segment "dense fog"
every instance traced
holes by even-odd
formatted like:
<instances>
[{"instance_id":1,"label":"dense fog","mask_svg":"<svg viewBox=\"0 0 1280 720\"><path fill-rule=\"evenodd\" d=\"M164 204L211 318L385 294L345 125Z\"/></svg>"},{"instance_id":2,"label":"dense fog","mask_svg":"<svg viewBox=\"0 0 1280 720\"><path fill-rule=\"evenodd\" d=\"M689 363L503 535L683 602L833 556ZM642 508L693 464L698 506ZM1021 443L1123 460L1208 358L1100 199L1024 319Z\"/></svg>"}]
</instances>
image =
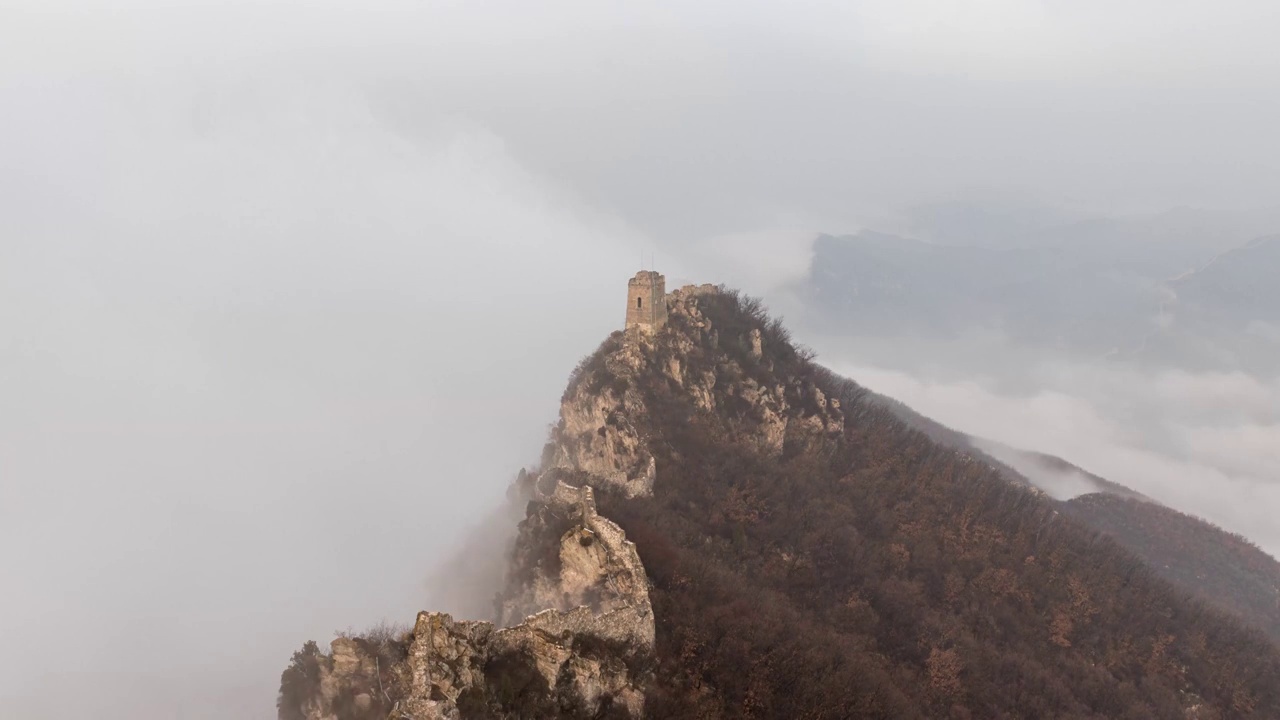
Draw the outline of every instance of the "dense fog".
<instances>
[{"instance_id":1,"label":"dense fog","mask_svg":"<svg viewBox=\"0 0 1280 720\"><path fill-rule=\"evenodd\" d=\"M993 213L1006 236L1066 218L1130 217L1187 205L1218 212L1207 233L1266 232L1280 181L1277 12L1268 2L1221 8L1149 2L1028 6L995 0L959 10L944 2L788 3L655 2L627 8L595 3L109 3L42 1L0 5L0 636L0 716L28 718L272 718L279 673L301 642L384 621L409 622L425 606L467 613L471 595L438 580L461 547L509 526L502 498L515 472L536 461L570 369L623 321L624 281L643 264L666 272L668 285L723 281L765 298L829 366L965 432L1055 455L1280 551L1273 515L1280 506L1280 372L1066 359L997 334L956 341L817 323L807 294L814 236L872 228L918 236L982 236Z\"/></svg>"}]
</instances>

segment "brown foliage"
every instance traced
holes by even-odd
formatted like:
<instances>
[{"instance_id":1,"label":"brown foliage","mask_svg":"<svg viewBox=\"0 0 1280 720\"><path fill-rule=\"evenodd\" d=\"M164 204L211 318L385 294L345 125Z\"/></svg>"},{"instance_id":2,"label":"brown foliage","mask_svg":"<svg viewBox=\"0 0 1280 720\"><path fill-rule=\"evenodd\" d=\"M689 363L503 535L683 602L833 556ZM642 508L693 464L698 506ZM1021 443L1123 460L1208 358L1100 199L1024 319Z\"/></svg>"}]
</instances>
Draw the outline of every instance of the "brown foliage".
<instances>
[{"instance_id":1,"label":"brown foliage","mask_svg":"<svg viewBox=\"0 0 1280 720\"><path fill-rule=\"evenodd\" d=\"M1232 614L1266 633L1276 642L1280 642L1280 563L1241 536L1229 533L1205 521L1141 499L1101 494L1080 496L1063 504L1065 512L1103 531L1148 562L1156 573L1207 602Z\"/></svg>"},{"instance_id":2,"label":"brown foliage","mask_svg":"<svg viewBox=\"0 0 1280 720\"><path fill-rule=\"evenodd\" d=\"M960 676L962 665L959 654L953 649L945 649L933 648L926 661L930 691L941 698L953 698L959 695L962 691Z\"/></svg>"},{"instance_id":3,"label":"brown foliage","mask_svg":"<svg viewBox=\"0 0 1280 720\"><path fill-rule=\"evenodd\" d=\"M706 341L680 357L684 367L746 374L762 387L786 386L792 412L803 417L812 385L839 402L847 430L787 445L781 455L767 453L756 440L751 412L718 395L718 413L699 411L681 387L659 370L676 348L661 342L648 374L634 380L650 410L643 429L660 468L653 498L632 501L600 493L601 511L618 521L635 542L652 579L660 661L648 711L655 717L937 718L952 717L1164 718L1169 717L1280 717L1280 654L1267 640L1175 591L1118 544L1058 513L1051 501L1009 482L1001 470L907 427L854 383L834 376L785 343L779 327L766 337L764 358L752 358L742 338L764 322L761 308L736 296L711 295L700 304L719 334L718 346ZM685 331L674 316L672 332Z\"/></svg>"}]
</instances>

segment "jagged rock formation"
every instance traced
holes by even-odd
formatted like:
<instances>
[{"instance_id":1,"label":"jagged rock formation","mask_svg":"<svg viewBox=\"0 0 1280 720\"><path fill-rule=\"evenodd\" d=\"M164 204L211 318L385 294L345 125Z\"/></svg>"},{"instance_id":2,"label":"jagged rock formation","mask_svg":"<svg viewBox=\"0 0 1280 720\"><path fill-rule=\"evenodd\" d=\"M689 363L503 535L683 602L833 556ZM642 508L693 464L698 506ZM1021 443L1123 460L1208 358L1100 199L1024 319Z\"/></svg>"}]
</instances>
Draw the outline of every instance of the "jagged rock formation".
<instances>
[{"instance_id":1,"label":"jagged rock formation","mask_svg":"<svg viewBox=\"0 0 1280 720\"><path fill-rule=\"evenodd\" d=\"M767 383L760 369L774 370L767 337L784 338L779 327L729 328L733 352L708 364L706 349L720 350L720 330L703 311L700 300L722 293L721 288L707 285L684 287L663 297L664 328L631 326L614 334L575 370L562 399L559 420L544 451L541 470L520 473L512 490L529 502L510 561L507 586L496 600L495 621L458 621L443 613L421 612L411 630L399 637L339 637L325 655L312 644L296 655L282 682L281 717L287 720L360 720L389 717L408 720L496 717L641 717L654 649L655 627L645 570L636 549L618 525L598 513L593 487L628 500L652 497L659 468L650 447L652 417L648 384L655 373L663 375L705 415L738 417L743 437L774 456L807 438L837 435L845 428L838 398L829 399L811 379Z\"/></svg>"},{"instance_id":2,"label":"jagged rock formation","mask_svg":"<svg viewBox=\"0 0 1280 720\"><path fill-rule=\"evenodd\" d=\"M568 486L554 470L546 479L553 483L549 493L537 489L537 478L528 478L536 496L520 529L510 591L501 603L502 622L456 621L448 614L423 612L407 635L380 643L344 636L333 641L328 657L313 651L307 671L316 678L315 687L288 707L293 717L309 720L342 720L389 717L406 720L445 720L498 717L641 717L644 704L643 682L649 670L655 631L645 574L634 546L616 524L598 515L591 486Z\"/></svg>"},{"instance_id":3,"label":"jagged rock formation","mask_svg":"<svg viewBox=\"0 0 1280 720\"><path fill-rule=\"evenodd\" d=\"M515 552L510 588L500 604L499 622L509 626L534 613L549 609L568 612L585 606L601 621L597 635L634 643L638 646L652 646L654 632L645 572L633 543L626 540L621 528L596 512L593 489L588 485L577 487L566 484L561 471L553 470L534 481L538 499L530 505L530 513L522 525ZM555 482L549 493L540 492L537 483Z\"/></svg>"},{"instance_id":4,"label":"jagged rock formation","mask_svg":"<svg viewBox=\"0 0 1280 720\"><path fill-rule=\"evenodd\" d=\"M793 377L789 383L772 382L772 361L766 357L764 328L757 325L746 328L730 328L732 347L721 348L721 332L703 310L701 302L722 292L720 287L705 285L683 287L668 294L667 303L672 332L655 336L629 333L614 335L582 370L582 377L570 385L561 417L569 420L556 429L560 447L580 449L565 465L612 477L628 498L652 494L653 458L631 450L641 444L637 420L648 416L645 404L647 376L656 370L669 379L680 393L689 397L700 412L716 414L728 408L730 416L749 408L750 421L742 424L744 432L772 453L781 452L787 439L814 433L837 435L845 428L838 398L829 399L813 381ZM771 333L785 339L785 331L775 324ZM792 351L789 345L775 350ZM602 400L592 407L591 399Z\"/></svg>"},{"instance_id":5,"label":"jagged rock formation","mask_svg":"<svg viewBox=\"0 0 1280 720\"><path fill-rule=\"evenodd\" d=\"M599 717L603 714L635 718L643 714L644 694L641 685L654 642L654 623L644 571L635 549L618 526L597 513L591 486L572 487L557 478L553 490L530 504L530 517L523 523L514 566L525 573L515 592L502 603L502 623L456 622L448 614L420 612L409 645L407 662L411 679L407 696L393 706L393 715L421 720L467 717ZM535 557L531 549L552 550L551 556Z\"/></svg>"},{"instance_id":6,"label":"jagged rock formation","mask_svg":"<svg viewBox=\"0 0 1280 720\"><path fill-rule=\"evenodd\" d=\"M655 630L645 571L635 548L618 525L597 513L593 486L609 488L631 497L651 493L657 467L631 417L645 410L640 397L624 387L597 387L582 381L565 394L560 420L544 453L544 471L520 473L512 491L529 501L510 561L507 587L496 600L496 622L458 621L444 613L420 612L412 630L400 637L334 639L327 656L310 643L282 677L280 717L289 720L359 720L390 717L399 720L449 720L471 718L605 717L638 718L644 713L644 682L650 674ZM605 360L615 372L634 370L643 360L638 329Z\"/></svg>"},{"instance_id":7,"label":"jagged rock formation","mask_svg":"<svg viewBox=\"0 0 1280 720\"><path fill-rule=\"evenodd\" d=\"M572 386L563 398L559 422L555 430L543 463L548 467L581 472L590 475L596 483L621 490L628 498L651 494L657 471L652 458L644 449L642 437L632 418L645 413L644 401L636 390L621 383L600 387L590 382L579 382ZM639 334L632 334L632 340L604 358L612 377L624 378L641 364Z\"/></svg>"}]
</instances>

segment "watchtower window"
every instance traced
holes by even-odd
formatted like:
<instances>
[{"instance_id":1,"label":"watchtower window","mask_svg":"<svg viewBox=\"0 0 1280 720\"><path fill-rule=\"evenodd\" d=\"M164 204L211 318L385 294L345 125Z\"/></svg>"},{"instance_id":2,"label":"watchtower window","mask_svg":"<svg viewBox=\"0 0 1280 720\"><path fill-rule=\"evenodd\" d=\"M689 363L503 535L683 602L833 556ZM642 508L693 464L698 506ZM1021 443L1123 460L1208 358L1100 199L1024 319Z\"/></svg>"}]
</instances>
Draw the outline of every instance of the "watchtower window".
<instances>
[{"instance_id":1,"label":"watchtower window","mask_svg":"<svg viewBox=\"0 0 1280 720\"><path fill-rule=\"evenodd\" d=\"M636 306L638 309L642 307L642 297L637 297L636 300Z\"/></svg>"}]
</instances>

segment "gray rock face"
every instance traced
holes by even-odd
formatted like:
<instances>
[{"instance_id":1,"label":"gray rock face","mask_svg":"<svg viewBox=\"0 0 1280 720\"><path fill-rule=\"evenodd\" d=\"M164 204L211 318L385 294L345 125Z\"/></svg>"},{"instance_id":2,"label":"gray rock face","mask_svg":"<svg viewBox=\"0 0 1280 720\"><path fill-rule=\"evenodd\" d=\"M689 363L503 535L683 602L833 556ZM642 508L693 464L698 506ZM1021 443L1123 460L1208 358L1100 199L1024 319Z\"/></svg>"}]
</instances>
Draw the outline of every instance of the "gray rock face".
<instances>
[{"instance_id":1,"label":"gray rock face","mask_svg":"<svg viewBox=\"0 0 1280 720\"><path fill-rule=\"evenodd\" d=\"M424 612L418 615L408 661L412 676L411 693L393 707L391 717L418 720L450 720L467 717L597 717L606 709L634 718L643 715L643 690L636 682L626 656L632 651L611 647L596 633L602 622L584 607L567 613L551 610L532 616L518 626L498 629L486 622L456 622L447 614Z\"/></svg>"},{"instance_id":2,"label":"gray rock face","mask_svg":"<svg viewBox=\"0 0 1280 720\"><path fill-rule=\"evenodd\" d=\"M645 416L647 410L639 389L631 381L648 362L647 349L653 342L652 334L629 331L622 335L617 347L601 356L601 367L588 372L570 387L562 401L559 422L552 431L551 445L555 450L543 460L546 468L558 468L589 474L591 484L620 491L627 498L651 495L655 473L652 457L645 448L645 439L638 427L637 419Z\"/></svg>"},{"instance_id":3,"label":"gray rock face","mask_svg":"<svg viewBox=\"0 0 1280 720\"><path fill-rule=\"evenodd\" d=\"M612 387L597 389L584 382L579 384L562 403L559 423L553 431L553 442L556 449L551 458L551 466L588 473L596 484L618 489L628 498L651 495L654 477L653 458L644 450L644 441L633 419L645 413L643 401L635 390L628 389L620 391ZM627 346L611 357L626 372ZM637 337L630 340L637 343L642 341Z\"/></svg>"},{"instance_id":4,"label":"gray rock face","mask_svg":"<svg viewBox=\"0 0 1280 720\"><path fill-rule=\"evenodd\" d=\"M535 500L535 509L522 525L513 567L525 574L512 577L511 590L502 603L500 621L511 626L532 614L548 610L567 612L584 607L602 620L590 630L597 636L646 648L652 648L654 633L647 578L635 547L616 524L598 514L591 486L574 487L557 478L554 486Z\"/></svg>"},{"instance_id":5,"label":"gray rock face","mask_svg":"<svg viewBox=\"0 0 1280 720\"><path fill-rule=\"evenodd\" d=\"M645 573L635 548L616 524L598 514L591 486L574 487L557 478L549 491L537 494L521 527L518 547L530 552L513 557L512 587L501 604L502 622L456 621L446 613L422 612L389 661L365 639L338 638L318 665L319 682L298 716L310 720L360 720L385 717L400 720L461 720L465 718L641 717L656 632Z\"/></svg>"}]
</instances>

